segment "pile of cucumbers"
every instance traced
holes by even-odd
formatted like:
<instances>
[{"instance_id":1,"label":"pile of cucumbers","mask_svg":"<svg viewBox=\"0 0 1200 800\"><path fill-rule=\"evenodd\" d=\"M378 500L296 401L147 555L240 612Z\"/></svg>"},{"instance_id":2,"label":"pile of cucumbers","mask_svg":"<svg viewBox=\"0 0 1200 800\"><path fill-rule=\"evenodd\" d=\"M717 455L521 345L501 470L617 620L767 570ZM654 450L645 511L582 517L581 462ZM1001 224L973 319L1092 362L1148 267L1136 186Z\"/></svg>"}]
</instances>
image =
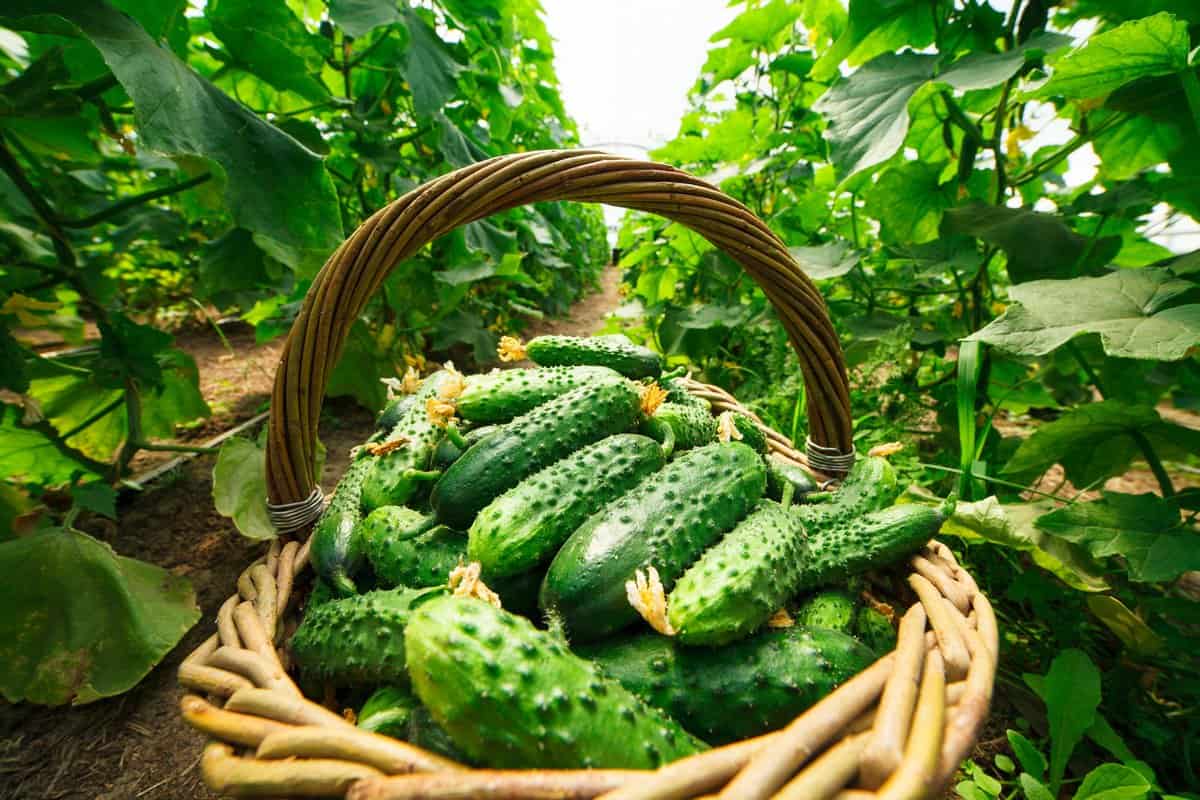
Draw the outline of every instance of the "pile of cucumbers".
<instances>
[{"instance_id":1,"label":"pile of cucumbers","mask_svg":"<svg viewBox=\"0 0 1200 800\"><path fill-rule=\"evenodd\" d=\"M449 367L434 373L382 410L377 432L356 453L313 532L311 555L317 578L290 646L292 660L307 691L358 709L358 724L470 764L502 768L652 768L711 746L780 728L892 647L895 633L890 619L864 602L860 574L902 560L937 533L948 508L892 504L899 493L895 473L883 458L860 458L836 493L820 492L807 472L768 453L767 439L749 416L713 414L708 402L689 393L657 354L622 337L546 337L534 339L520 351L540 366L464 376Z\"/></svg>"}]
</instances>

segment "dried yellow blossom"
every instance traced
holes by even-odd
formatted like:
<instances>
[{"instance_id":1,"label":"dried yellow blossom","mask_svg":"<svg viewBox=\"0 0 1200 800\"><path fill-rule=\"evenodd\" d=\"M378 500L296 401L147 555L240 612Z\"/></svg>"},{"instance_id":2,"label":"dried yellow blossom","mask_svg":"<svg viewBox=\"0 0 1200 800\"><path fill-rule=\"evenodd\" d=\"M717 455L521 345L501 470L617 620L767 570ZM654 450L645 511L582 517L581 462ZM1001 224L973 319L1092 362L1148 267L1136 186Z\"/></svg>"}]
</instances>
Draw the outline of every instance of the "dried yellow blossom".
<instances>
[{"instance_id":1,"label":"dried yellow blossom","mask_svg":"<svg viewBox=\"0 0 1200 800\"><path fill-rule=\"evenodd\" d=\"M668 619L667 604L664 586L655 567L649 566L645 574L640 570L635 571L635 579L626 582L625 586L629 603L650 625L656 631L664 635L673 636L675 632Z\"/></svg>"},{"instance_id":2,"label":"dried yellow blossom","mask_svg":"<svg viewBox=\"0 0 1200 800\"><path fill-rule=\"evenodd\" d=\"M473 562L465 565L461 564L449 573L448 584L455 597L470 597L484 601L497 608L502 608L501 599L498 594L489 588L480 578L481 566L480 562Z\"/></svg>"}]
</instances>

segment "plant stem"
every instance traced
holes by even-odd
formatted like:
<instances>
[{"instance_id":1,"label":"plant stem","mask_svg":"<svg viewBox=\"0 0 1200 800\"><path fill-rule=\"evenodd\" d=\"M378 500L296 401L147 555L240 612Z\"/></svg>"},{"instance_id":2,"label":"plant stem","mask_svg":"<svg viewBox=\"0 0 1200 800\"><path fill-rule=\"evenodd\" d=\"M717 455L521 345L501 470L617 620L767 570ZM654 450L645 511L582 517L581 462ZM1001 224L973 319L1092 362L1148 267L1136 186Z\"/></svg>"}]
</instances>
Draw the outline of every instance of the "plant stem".
<instances>
[{"instance_id":1,"label":"plant stem","mask_svg":"<svg viewBox=\"0 0 1200 800\"><path fill-rule=\"evenodd\" d=\"M1034 179L1066 158L1071 154L1104 132L1127 119L1129 115L1117 113L1086 133L1077 134L1057 151L1042 161L1035 164L1012 180L1009 185L1016 187L1020 186Z\"/></svg>"},{"instance_id":2,"label":"plant stem","mask_svg":"<svg viewBox=\"0 0 1200 800\"><path fill-rule=\"evenodd\" d=\"M202 184L211 179L212 175L206 172L188 180L165 187L149 191L123 199L100 211L86 217L76 220L59 220L59 224L68 228L84 228L91 227L112 218L129 209L154 200L182 192Z\"/></svg>"},{"instance_id":3,"label":"plant stem","mask_svg":"<svg viewBox=\"0 0 1200 800\"><path fill-rule=\"evenodd\" d=\"M1168 473L1149 439L1142 431L1134 429L1129 431L1131 437L1137 445L1159 485L1164 497L1172 497L1175 493L1175 489ZM1068 341L1066 347L1085 373L1093 386L1103 399L1107 397L1107 393L1098 375L1092 366L1088 363L1075 341Z\"/></svg>"},{"instance_id":4,"label":"plant stem","mask_svg":"<svg viewBox=\"0 0 1200 800\"><path fill-rule=\"evenodd\" d=\"M172 452L199 453L203 454L219 452L220 447L212 447L187 445L167 444L161 444L144 441L132 442L136 449L149 451Z\"/></svg>"},{"instance_id":5,"label":"plant stem","mask_svg":"<svg viewBox=\"0 0 1200 800\"><path fill-rule=\"evenodd\" d=\"M0 135L0 167L11 179L28 201L50 234L56 254L60 262L70 267L75 267L77 263L74 252L66 233L58 223L57 216L49 204L34 187L9 149L4 138Z\"/></svg>"},{"instance_id":6,"label":"plant stem","mask_svg":"<svg viewBox=\"0 0 1200 800\"><path fill-rule=\"evenodd\" d=\"M1180 78L1191 115L1198 132L1200 132L1200 80L1197 76L1195 69L1185 69L1180 74Z\"/></svg>"}]
</instances>

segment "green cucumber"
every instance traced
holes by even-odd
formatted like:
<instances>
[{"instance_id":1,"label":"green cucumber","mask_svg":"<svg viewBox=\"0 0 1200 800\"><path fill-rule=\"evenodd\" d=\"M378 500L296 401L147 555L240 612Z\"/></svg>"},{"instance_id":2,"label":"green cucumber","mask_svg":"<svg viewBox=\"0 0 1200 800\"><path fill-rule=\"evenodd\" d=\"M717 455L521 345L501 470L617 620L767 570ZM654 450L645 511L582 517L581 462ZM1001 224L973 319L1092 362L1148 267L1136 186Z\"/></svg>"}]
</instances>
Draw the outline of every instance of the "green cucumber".
<instances>
[{"instance_id":1,"label":"green cucumber","mask_svg":"<svg viewBox=\"0 0 1200 800\"><path fill-rule=\"evenodd\" d=\"M479 511L501 494L528 476L569 455L580 448L613 434L628 431L636 426L641 415L639 395L632 383L618 376L600 378L560 396L515 419L471 447L449 467L434 486L431 499L438 521L457 529L469 528Z\"/></svg>"},{"instance_id":2,"label":"green cucumber","mask_svg":"<svg viewBox=\"0 0 1200 800\"><path fill-rule=\"evenodd\" d=\"M653 440L634 434L616 434L588 446L530 476L494 500L478 514L468 533L467 560L480 562L484 579L516 575L533 569L551 557L573 531L592 514L633 487L645 476L661 468L664 462L662 449Z\"/></svg>"},{"instance_id":3,"label":"green cucumber","mask_svg":"<svg viewBox=\"0 0 1200 800\"><path fill-rule=\"evenodd\" d=\"M667 716L645 704L614 680L602 678L593 665L569 652L561 640L549 632L537 630L528 620L471 598L447 597L429 601L414 612L405 633L409 673L416 694L459 747L488 766L502 768L611 768L652 769L670 761L699 752L705 748Z\"/></svg>"},{"instance_id":4,"label":"green cucumber","mask_svg":"<svg viewBox=\"0 0 1200 800\"><path fill-rule=\"evenodd\" d=\"M634 578L636 571L655 567L667 591L690 564L715 540L732 528L757 502L765 489L765 467L762 459L749 447L736 443L713 443L684 454L588 519L567 541L552 562L542 587L540 602L543 609L557 613L572 636L581 640L597 638L636 621L638 614L627 600L625 582Z\"/></svg>"},{"instance_id":5,"label":"green cucumber","mask_svg":"<svg viewBox=\"0 0 1200 800\"><path fill-rule=\"evenodd\" d=\"M612 376L613 371L604 366L564 366L524 369L497 370L490 373L468 376L464 390L456 400L456 408L463 419L479 423L503 423L529 411L547 401L599 378Z\"/></svg>"},{"instance_id":6,"label":"green cucumber","mask_svg":"<svg viewBox=\"0 0 1200 800\"><path fill-rule=\"evenodd\" d=\"M805 533L798 519L777 503L766 500L685 572L668 597L668 620L683 644L718 645L744 637L761 627L792 596L795 571L806 557Z\"/></svg>"},{"instance_id":7,"label":"green cucumber","mask_svg":"<svg viewBox=\"0 0 1200 800\"><path fill-rule=\"evenodd\" d=\"M828 585L844 583L850 577L872 569L885 567L916 551L934 536L954 509L953 497L940 507L909 504L895 506L872 512L844 522L808 528L808 555L798 573L795 590L802 591Z\"/></svg>"},{"instance_id":8,"label":"green cucumber","mask_svg":"<svg viewBox=\"0 0 1200 800\"><path fill-rule=\"evenodd\" d=\"M462 379L450 371L439 371L425 379L413 397L413 401L387 437L387 442L404 442L399 447L376 458L372 469L363 485L363 504L368 511L387 505L403 505L413 496L421 482L437 477L437 473L430 471L433 454L444 433L429 417L426 406L428 400L437 396L442 387L450 381Z\"/></svg>"},{"instance_id":9,"label":"green cucumber","mask_svg":"<svg viewBox=\"0 0 1200 800\"><path fill-rule=\"evenodd\" d=\"M414 404L416 400L415 394L400 394L388 401L376 420L375 432L370 441L382 441L386 439L388 434L396 427L407 412Z\"/></svg>"},{"instance_id":10,"label":"green cucumber","mask_svg":"<svg viewBox=\"0 0 1200 800\"><path fill-rule=\"evenodd\" d=\"M442 525L416 535L411 534L426 517L418 512L404 507L386 506L373 512L365 522L364 539L366 543L366 552L378 580L384 586L428 587L445 585L452 570L467 562L467 536ZM523 613L536 610L540 576L532 573L503 576L489 575L485 572L483 577L487 586L499 595L505 608Z\"/></svg>"},{"instance_id":11,"label":"green cucumber","mask_svg":"<svg viewBox=\"0 0 1200 800\"><path fill-rule=\"evenodd\" d=\"M853 623L853 634L876 654L881 656L894 650L897 642L897 632L891 621L885 615L869 605L864 604L857 609Z\"/></svg>"},{"instance_id":12,"label":"green cucumber","mask_svg":"<svg viewBox=\"0 0 1200 800\"><path fill-rule=\"evenodd\" d=\"M289 643L293 659L305 677L331 683L337 686L355 686L406 682L404 629L415 606L431 597L445 593L445 588L377 590L328 602L308 610Z\"/></svg>"},{"instance_id":13,"label":"green cucumber","mask_svg":"<svg viewBox=\"0 0 1200 800\"><path fill-rule=\"evenodd\" d=\"M557 366L588 365L608 367L632 379L656 377L662 373L663 360L661 355L645 347L635 344L626 337L619 335L580 337L549 335L536 337L525 345L525 353L530 360L541 366Z\"/></svg>"},{"instance_id":14,"label":"green cucumber","mask_svg":"<svg viewBox=\"0 0 1200 800\"><path fill-rule=\"evenodd\" d=\"M703 398L693 394L684 386L680 377L676 376L667 377L663 376L658 382L660 386L666 393L666 402L695 406L711 414L711 404Z\"/></svg>"},{"instance_id":15,"label":"green cucumber","mask_svg":"<svg viewBox=\"0 0 1200 800\"><path fill-rule=\"evenodd\" d=\"M768 443L767 436L754 420L745 414L737 412L729 412L735 429L741 436L740 441L749 446L764 456L768 451Z\"/></svg>"},{"instance_id":16,"label":"green cucumber","mask_svg":"<svg viewBox=\"0 0 1200 800\"><path fill-rule=\"evenodd\" d=\"M839 632L797 627L764 630L751 637L720 648L688 648L670 638L650 633L578 647L577 651L648 703L669 713L688 730L715 745L755 736L783 727L873 661L874 657L861 643Z\"/></svg>"},{"instance_id":17,"label":"green cucumber","mask_svg":"<svg viewBox=\"0 0 1200 800\"><path fill-rule=\"evenodd\" d=\"M449 433L438 443L433 456L432 465L435 470L443 471L455 461L472 445L499 429L499 425L483 425L469 430L459 436L457 443ZM460 447L463 443L467 447Z\"/></svg>"},{"instance_id":18,"label":"green cucumber","mask_svg":"<svg viewBox=\"0 0 1200 800\"><path fill-rule=\"evenodd\" d=\"M849 473L830 501L816 505L797 506L794 510L811 534L813 529L853 519L892 504L898 495L899 488L895 471L887 460L879 457L867 457L858 460L852 467Z\"/></svg>"},{"instance_id":19,"label":"green cucumber","mask_svg":"<svg viewBox=\"0 0 1200 800\"><path fill-rule=\"evenodd\" d=\"M369 697L357 715L357 726L361 729L403 740L429 751L462 763L470 760L455 744L447 734L437 723L408 687L389 685L379 688Z\"/></svg>"},{"instance_id":20,"label":"green cucumber","mask_svg":"<svg viewBox=\"0 0 1200 800\"><path fill-rule=\"evenodd\" d=\"M776 454L769 454L767 458L767 496L775 500L781 500L786 486L791 485L793 489L793 500L800 503L808 495L818 492L819 488L814 478L807 471Z\"/></svg>"},{"instance_id":21,"label":"green cucumber","mask_svg":"<svg viewBox=\"0 0 1200 800\"><path fill-rule=\"evenodd\" d=\"M318 577L313 581L312 587L305 601L305 610L314 608L341 597L341 595L322 579Z\"/></svg>"},{"instance_id":22,"label":"green cucumber","mask_svg":"<svg viewBox=\"0 0 1200 800\"><path fill-rule=\"evenodd\" d=\"M816 593L804 601L797 611L795 618L797 624L804 627L815 627L835 630L849 634L853 632L857 601L849 592L839 589L832 589Z\"/></svg>"},{"instance_id":23,"label":"green cucumber","mask_svg":"<svg viewBox=\"0 0 1200 800\"><path fill-rule=\"evenodd\" d=\"M660 405L651 416L642 423L642 431L648 436L661 443L664 451L668 454L708 444L715 440L717 431L717 422L708 409L696 405L671 402L665 402Z\"/></svg>"},{"instance_id":24,"label":"green cucumber","mask_svg":"<svg viewBox=\"0 0 1200 800\"><path fill-rule=\"evenodd\" d=\"M337 592L344 595L354 594L357 590L353 577L361 565L365 554L358 526L362 518L361 504L363 485L375 465L375 459L364 454L352 461L336 487L329 504L316 523L312 537L310 557L316 573Z\"/></svg>"}]
</instances>

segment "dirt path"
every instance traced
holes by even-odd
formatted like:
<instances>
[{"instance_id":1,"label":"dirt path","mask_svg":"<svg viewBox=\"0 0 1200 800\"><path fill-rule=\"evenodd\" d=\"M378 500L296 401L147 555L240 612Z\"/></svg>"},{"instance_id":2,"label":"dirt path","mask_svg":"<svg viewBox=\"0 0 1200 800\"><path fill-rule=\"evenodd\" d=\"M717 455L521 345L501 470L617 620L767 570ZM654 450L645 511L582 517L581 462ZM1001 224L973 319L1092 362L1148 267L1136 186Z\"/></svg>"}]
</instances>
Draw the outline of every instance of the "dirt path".
<instances>
[{"instance_id":1,"label":"dirt path","mask_svg":"<svg viewBox=\"0 0 1200 800\"><path fill-rule=\"evenodd\" d=\"M216 610L232 591L239 573L257 554L261 547L239 536L228 521L213 511L211 497L212 456L194 459L141 494L122 498L118 524L94 519L84 527L124 555L147 560L192 580L203 617L181 643L131 693L78 708L49 709L28 705L0 706L0 800L209 800L218 797L204 786L198 768L203 738L184 724L178 714L180 692L174 676L182 658L212 633ZM182 335L179 344L197 359L203 391L214 412L213 418L188 434L187 439L204 440L261 411L266 403L281 342L255 346L251 332L227 333L234 357L215 333ZM372 415L343 399L327 402L319 434L329 453L322 480L327 492L344 469L348 449L364 440L372 428ZM618 305L618 272L611 268L603 274L599 289L578 302L567 319L538 321L533 333L589 334L602 326L606 315Z\"/></svg>"}]
</instances>

